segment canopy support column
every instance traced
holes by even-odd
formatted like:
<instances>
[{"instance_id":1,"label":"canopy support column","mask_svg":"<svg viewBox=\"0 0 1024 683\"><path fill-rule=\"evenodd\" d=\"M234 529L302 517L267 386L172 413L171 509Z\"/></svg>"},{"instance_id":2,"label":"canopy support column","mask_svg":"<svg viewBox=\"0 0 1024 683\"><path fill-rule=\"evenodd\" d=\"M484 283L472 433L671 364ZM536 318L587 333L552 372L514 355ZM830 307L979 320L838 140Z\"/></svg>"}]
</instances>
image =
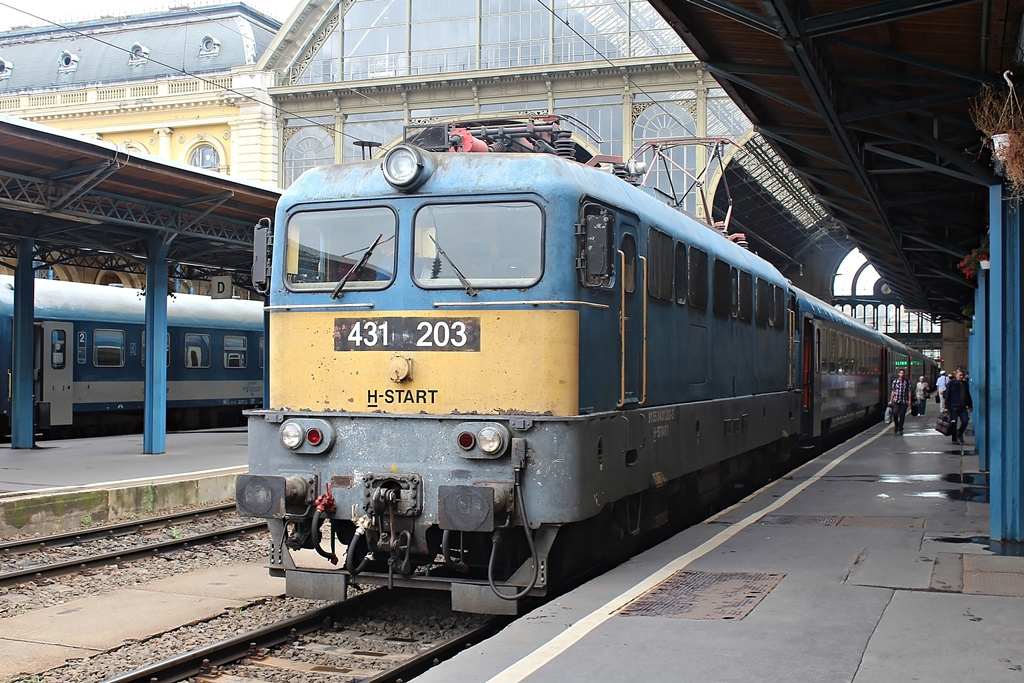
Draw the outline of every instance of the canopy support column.
<instances>
[{"instance_id":1,"label":"canopy support column","mask_svg":"<svg viewBox=\"0 0 1024 683\"><path fill-rule=\"evenodd\" d=\"M17 261L15 275L12 352L12 365L11 448L16 449L30 449L34 447L35 372L34 343L34 241L30 238L19 238L17 242Z\"/></svg>"},{"instance_id":2,"label":"canopy support column","mask_svg":"<svg viewBox=\"0 0 1024 683\"><path fill-rule=\"evenodd\" d=\"M990 476L990 536L993 541L1024 542L1024 471L1021 460L1021 426L1024 421L1024 409L1020 375L1024 356L1021 344L1020 298L1022 290L1020 216L1021 206L1018 199L1004 199L1002 186L995 186L990 195L990 235L991 263L989 290L987 353L988 368L984 376L988 390L982 393L989 403L979 407L988 413L988 441Z\"/></svg>"},{"instance_id":3,"label":"canopy support column","mask_svg":"<svg viewBox=\"0 0 1024 683\"><path fill-rule=\"evenodd\" d=\"M148 239L148 257L146 271L146 313L145 383L144 436L143 453L148 454L165 453L166 447L167 358L167 283L168 269L166 259L168 247L160 238L152 237Z\"/></svg>"}]
</instances>

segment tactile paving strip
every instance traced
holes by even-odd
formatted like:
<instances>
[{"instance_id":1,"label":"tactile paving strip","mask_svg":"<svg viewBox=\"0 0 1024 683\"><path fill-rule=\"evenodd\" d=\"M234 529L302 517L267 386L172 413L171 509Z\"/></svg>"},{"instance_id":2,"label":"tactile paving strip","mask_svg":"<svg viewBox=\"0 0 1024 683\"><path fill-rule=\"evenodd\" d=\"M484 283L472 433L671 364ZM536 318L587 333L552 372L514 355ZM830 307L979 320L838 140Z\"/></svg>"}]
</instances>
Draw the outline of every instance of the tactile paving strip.
<instances>
[{"instance_id":1,"label":"tactile paving strip","mask_svg":"<svg viewBox=\"0 0 1024 683\"><path fill-rule=\"evenodd\" d=\"M900 528L907 529L924 528L925 519L918 517L857 516L801 515L768 514L756 523L763 525L833 526L872 528Z\"/></svg>"},{"instance_id":2,"label":"tactile paving strip","mask_svg":"<svg viewBox=\"0 0 1024 683\"><path fill-rule=\"evenodd\" d=\"M741 620L781 581L785 574L774 573L712 572L680 570L658 585L626 606L619 614L626 616L654 616L698 620Z\"/></svg>"}]
</instances>

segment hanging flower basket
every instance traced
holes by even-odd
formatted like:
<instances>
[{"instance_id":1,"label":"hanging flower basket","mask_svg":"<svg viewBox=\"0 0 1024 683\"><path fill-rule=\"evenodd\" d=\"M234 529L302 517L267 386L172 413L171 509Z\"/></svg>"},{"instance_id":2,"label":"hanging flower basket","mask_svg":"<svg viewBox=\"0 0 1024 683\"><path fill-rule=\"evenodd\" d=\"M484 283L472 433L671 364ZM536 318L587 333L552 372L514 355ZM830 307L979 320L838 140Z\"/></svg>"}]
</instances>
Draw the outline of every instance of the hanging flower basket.
<instances>
[{"instance_id":1,"label":"hanging flower basket","mask_svg":"<svg viewBox=\"0 0 1024 683\"><path fill-rule=\"evenodd\" d=\"M990 265L990 251L988 237L978 248L971 251L957 266L966 278L973 280L977 277L980 271L988 270Z\"/></svg>"},{"instance_id":2,"label":"hanging flower basket","mask_svg":"<svg viewBox=\"0 0 1024 683\"><path fill-rule=\"evenodd\" d=\"M985 85L971 104L971 116L976 126L985 136L983 144L991 150L995 172L1006 179L1013 195L1019 198L1024 192L1024 112L1017 97L1013 83L1009 78L1010 72L1004 72L1004 79L1009 87L997 89L989 85Z\"/></svg>"}]
</instances>

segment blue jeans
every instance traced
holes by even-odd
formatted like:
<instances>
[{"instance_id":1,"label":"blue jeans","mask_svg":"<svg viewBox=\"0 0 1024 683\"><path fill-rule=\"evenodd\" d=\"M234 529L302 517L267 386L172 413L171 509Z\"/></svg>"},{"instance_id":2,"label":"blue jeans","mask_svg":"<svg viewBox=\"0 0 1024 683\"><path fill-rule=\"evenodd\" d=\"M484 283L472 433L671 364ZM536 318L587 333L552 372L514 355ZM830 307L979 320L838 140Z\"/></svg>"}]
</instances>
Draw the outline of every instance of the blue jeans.
<instances>
[{"instance_id":1,"label":"blue jeans","mask_svg":"<svg viewBox=\"0 0 1024 683\"><path fill-rule=\"evenodd\" d=\"M927 399L918 399L917 404L917 416L924 416L927 405Z\"/></svg>"},{"instance_id":2,"label":"blue jeans","mask_svg":"<svg viewBox=\"0 0 1024 683\"><path fill-rule=\"evenodd\" d=\"M959 407L950 410L951 426L951 431L950 435L952 439L962 439L968 425L969 419L969 413L967 407Z\"/></svg>"},{"instance_id":3,"label":"blue jeans","mask_svg":"<svg viewBox=\"0 0 1024 683\"><path fill-rule=\"evenodd\" d=\"M905 403L892 403L892 409L893 423L895 432L900 433L903 431L904 427L905 417L908 405Z\"/></svg>"}]
</instances>

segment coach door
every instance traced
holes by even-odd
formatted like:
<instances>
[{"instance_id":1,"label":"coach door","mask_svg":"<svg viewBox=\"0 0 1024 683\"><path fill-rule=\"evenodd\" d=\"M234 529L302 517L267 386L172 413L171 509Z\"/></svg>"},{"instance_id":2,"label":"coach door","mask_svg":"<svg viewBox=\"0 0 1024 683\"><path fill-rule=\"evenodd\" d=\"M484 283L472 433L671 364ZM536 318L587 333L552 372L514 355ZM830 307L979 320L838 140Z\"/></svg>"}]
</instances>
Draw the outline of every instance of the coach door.
<instances>
[{"instance_id":1,"label":"coach door","mask_svg":"<svg viewBox=\"0 0 1024 683\"><path fill-rule=\"evenodd\" d=\"M50 403L50 425L66 425L72 423L73 393L73 364L69 354L69 349L73 339L73 325L69 323L44 321L41 326L42 334L38 342L38 357L40 379L37 400Z\"/></svg>"},{"instance_id":2,"label":"coach door","mask_svg":"<svg viewBox=\"0 0 1024 683\"><path fill-rule=\"evenodd\" d=\"M624 225L618 250L620 295L621 389L619 408L644 404L646 396L646 375L645 371L646 353L646 312L645 308L646 276L646 259L638 254L636 227Z\"/></svg>"}]
</instances>

